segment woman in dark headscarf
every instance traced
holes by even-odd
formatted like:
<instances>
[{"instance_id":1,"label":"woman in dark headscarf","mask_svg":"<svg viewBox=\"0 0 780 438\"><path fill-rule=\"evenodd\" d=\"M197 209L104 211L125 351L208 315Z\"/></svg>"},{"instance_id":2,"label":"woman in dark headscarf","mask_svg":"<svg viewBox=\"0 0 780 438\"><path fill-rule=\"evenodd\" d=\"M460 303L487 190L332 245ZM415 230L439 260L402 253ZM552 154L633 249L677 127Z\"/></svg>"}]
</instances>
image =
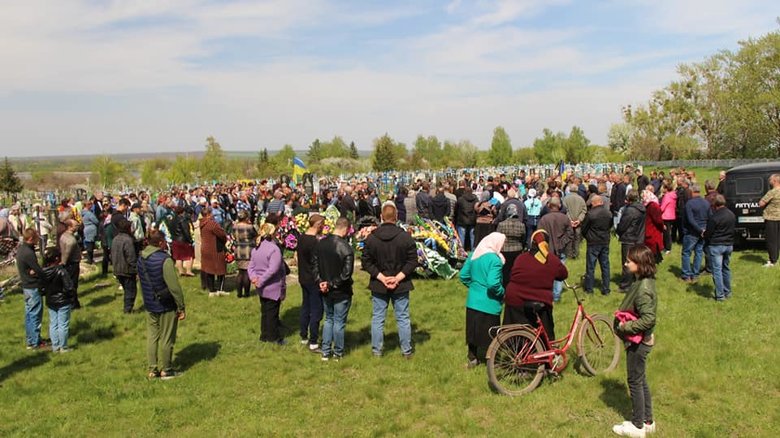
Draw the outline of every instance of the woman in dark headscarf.
<instances>
[{"instance_id":1,"label":"woman in dark headscarf","mask_svg":"<svg viewBox=\"0 0 780 438\"><path fill-rule=\"evenodd\" d=\"M555 340L553 312L553 295L552 290L554 281L564 281L569 275L566 267L549 247L549 235L544 229L538 229L532 234L530 251L522 254L517 257L512 267L510 280L506 288L505 297L505 303L504 324L529 324L537 327L536 315L538 314L550 339Z\"/></svg>"}]
</instances>

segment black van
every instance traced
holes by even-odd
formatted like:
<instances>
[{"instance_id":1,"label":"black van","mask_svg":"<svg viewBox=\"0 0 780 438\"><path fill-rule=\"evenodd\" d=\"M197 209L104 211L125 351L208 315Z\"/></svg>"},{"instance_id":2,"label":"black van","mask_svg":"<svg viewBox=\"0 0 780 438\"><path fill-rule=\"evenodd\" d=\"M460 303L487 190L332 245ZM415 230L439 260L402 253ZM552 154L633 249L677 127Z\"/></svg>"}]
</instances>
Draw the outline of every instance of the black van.
<instances>
[{"instance_id":1,"label":"black van","mask_svg":"<svg viewBox=\"0 0 780 438\"><path fill-rule=\"evenodd\" d=\"M771 188L768 181L769 176L776 173L780 173L780 161L774 162L756 163L738 166L728 170L726 174L724 194L728 208L734 213L737 219L736 230L736 241L738 245L748 240L763 240L765 230L762 210L759 206L759 201Z\"/></svg>"}]
</instances>

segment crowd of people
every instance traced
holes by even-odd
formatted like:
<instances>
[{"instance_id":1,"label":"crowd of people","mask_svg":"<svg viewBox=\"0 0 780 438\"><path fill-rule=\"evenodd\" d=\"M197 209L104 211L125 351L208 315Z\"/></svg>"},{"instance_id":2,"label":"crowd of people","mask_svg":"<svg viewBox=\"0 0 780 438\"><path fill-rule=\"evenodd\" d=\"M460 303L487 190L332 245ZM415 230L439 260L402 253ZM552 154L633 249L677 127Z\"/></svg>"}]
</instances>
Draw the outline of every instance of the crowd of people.
<instances>
[{"instance_id":1,"label":"crowd of people","mask_svg":"<svg viewBox=\"0 0 780 438\"><path fill-rule=\"evenodd\" d=\"M149 378L176 378L172 358L178 321L185 319L184 292L178 278L195 276L194 261L199 258L200 287L212 298L230 295L225 286L228 263L236 262L238 299L257 294L260 301L260 341L285 344L279 313L286 296L290 267L285 257L285 245L276 238L281 219L306 214L307 226L299 236L295 256L301 290L300 340L325 361L341 359L347 350L343 334L352 301L355 249L349 233L364 226L375 226L362 246L361 267L368 273L372 304L371 333L372 354L383 356L384 324L388 307L393 303L402 356L411 359L413 352L409 297L418 260L416 244L405 227L418 217L452 225L467 254L459 278L468 287L466 319L467 367L474 368L484 361L491 327L503 324L536 324L537 316L554 340L553 306L562 298L562 281L568 277L566 261L580 257L581 243L585 240L584 292L610 294L610 239L614 232L621 246L622 273L618 288L627 295L619 310L633 313L633 319L616 321L616 332L624 336L641 334L639 343L628 343L629 385L635 405L631 426L638 430L653 424L644 368L652 344L656 302L654 285L655 266L671 254L673 243L681 244L681 282L696 282L705 270L712 274L716 300L723 301L732 296L730 262L734 241L735 216L726 206L722 180L705 182L703 191L694 174L681 169L647 174L628 165L622 173L543 175L521 171L514 175L473 175L417 181L385 193L369 178L338 182L325 181L317 192L301 184L252 182L174 189L154 197L143 191L112 196L98 192L84 202L63 198L52 222L38 203L28 217L17 204L0 211L0 236L22 239L16 258L25 300L26 347L31 350L46 347L40 336L43 295L49 309L52 352L67 352L69 312L79 308L78 285L82 254L87 264L96 264L96 246L102 256L100 274L107 277L110 267L124 293L123 312L135 312L138 282L147 319ZM768 267L776 265L780 216L780 175L771 175L771 189L760 202L767 222ZM336 207L340 217L326 234L323 210ZM35 249L48 248L41 267ZM595 279L597 263L600 268L600 282Z\"/></svg>"}]
</instances>

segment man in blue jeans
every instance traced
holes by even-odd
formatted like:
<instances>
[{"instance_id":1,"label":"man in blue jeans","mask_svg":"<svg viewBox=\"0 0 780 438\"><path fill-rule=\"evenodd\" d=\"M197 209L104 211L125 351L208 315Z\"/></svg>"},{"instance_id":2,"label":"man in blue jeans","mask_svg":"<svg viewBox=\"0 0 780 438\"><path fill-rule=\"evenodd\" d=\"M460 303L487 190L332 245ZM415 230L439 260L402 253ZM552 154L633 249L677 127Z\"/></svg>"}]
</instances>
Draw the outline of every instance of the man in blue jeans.
<instances>
[{"instance_id":1,"label":"man in blue jeans","mask_svg":"<svg viewBox=\"0 0 780 438\"><path fill-rule=\"evenodd\" d=\"M351 224L348 218L341 217L336 221L333 233L321 240L312 252L312 272L323 296L325 319L323 327L322 360L327 362L330 358L332 349L334 361L338 361L344 356L344 337L345 327L352 300L353 288L354 250L346 238Z\"/></svg>"},{"instance_id":2,"label":"man in blue jeans","mask_svg":"<svg viewBox=\"0 0 780 438\"><path fill-rule=\"evenodd\" d=\"M372 352L377 357L383 355L384 326L388 305L392 302L398 327L401 352L405 358L410 359L412 355L411 334L411 325L409 313L409 292L414 288L410 277L417 266L417 255L415 242L408 233L396 225L397 217L397 207L390 201L383 205L381 213L382 223L366 240L362 258L362 266L370 275L369 289L371 290L373 311L371 328Z\"/></svg>"},{"instance_id":3,"label":"man in blue jeans","mask_svg":"<svg viewBox=\"0 0 780 438\"><path fill-rule=\"evenodd\" d=\"M37 349L45 347L40 335L43 310L42 300L39 287L44 277L43 270L39 264L35 250L35 245L39 240L39 235L35 229L29 228L22 233L23 241L17 252L16 260L25 302L25 321L26 343L27 349Z\"/></svg>"},{"instance_id":4,"label":"man in blue jeans","mask_svg":"<svg viewBox=\"0 0 780 438\"><path fill-rule=\"evenodd\" d=\"M612 225L612 214L605 205L604 199L600 196L593 196L591 208L586 214L581 226L583 236L587 243L585 283L585 293L592 294L594 289L596 263L598 262L601 269L601 295L610 295L610 271L609 256L610 232Z\"/></svg>"},{"instance_id":5,"label":"man in blue jeans","mask_svg":"<svg viewBox=\"0 0 780 438\"><path fill-rule=\"evenodd\" d=\"M700 188L696 183L691 186L691 198L686 202L684 207L682 259L681 267L682 271L681 280L689 283L697 281L700 274L704 243L704 234L710 214L710 203L700 196ZM693 264L691 264L691 252L694 252Z\"/></svg>"},{"instance_id":6,"label":"man in blue jeans","mask_svg":"<svg viewBox=\"0 0 780 438\"><path fill-rule=\"evenodd\" d=\"M731 284L730 258L733 251L734 236L736 217L726 206L724 195L718 194L714 196L713 206L714 210L707 223L704 237L707 241L713 280L715 287L715 300L724 301L731 297Z\"/></svg>"}]
</instances>

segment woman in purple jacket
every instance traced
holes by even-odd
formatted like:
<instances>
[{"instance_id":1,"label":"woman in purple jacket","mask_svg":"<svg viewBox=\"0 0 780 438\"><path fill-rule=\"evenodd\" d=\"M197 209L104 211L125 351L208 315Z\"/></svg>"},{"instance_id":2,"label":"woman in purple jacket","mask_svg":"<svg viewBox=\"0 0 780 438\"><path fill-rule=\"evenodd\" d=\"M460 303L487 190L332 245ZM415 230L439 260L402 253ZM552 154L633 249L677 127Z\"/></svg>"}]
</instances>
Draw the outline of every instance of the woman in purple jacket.
<instances>
[{"instance_id":1,"label":"woman in purple jacket","mask_svg":"<svg viewBox=\"0 0 780 438\"><path fill-rule=\"evenodd\" d=\"M282 345L286 343L280 331L281 323L279 319L280 306L286 295L286 269L282 253L279 247L274 241L274 235L277 228L272 224L266 223L260 228L259 237L259 243L256 248L252 250L248 270L249 278L257 289L261 307L261 330L260 341L276 343Z\"/></svg>"}]
</instances>

